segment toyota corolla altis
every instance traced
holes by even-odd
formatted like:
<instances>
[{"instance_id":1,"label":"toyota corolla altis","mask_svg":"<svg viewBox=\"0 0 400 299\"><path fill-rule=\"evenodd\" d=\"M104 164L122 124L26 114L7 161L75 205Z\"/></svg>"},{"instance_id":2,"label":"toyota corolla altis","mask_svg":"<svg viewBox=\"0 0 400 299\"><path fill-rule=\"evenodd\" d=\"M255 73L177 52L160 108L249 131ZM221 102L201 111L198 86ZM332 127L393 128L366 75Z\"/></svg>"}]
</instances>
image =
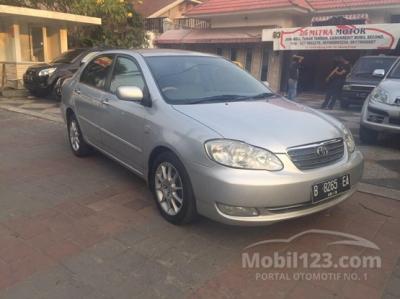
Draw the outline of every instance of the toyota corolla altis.
<instances>
[{"instance_id":1,"label":"toyota corolla altis","mask_svg":"<svg viewBox=\"0 0 400 299\"><path fill-rule=\"evenodd\" d=\"M63 87L62 112L66 122L71 149L78 156L86 156L94 148L115 160L146 180L153 193L161 215L170 222L177 224L190 222L199 214L225 223L246 225L265 224L310 214L329 208L345 200L355 191L363 170L363 159L361 153L356 149L352 135L339 121L312 109L287 100L276 94L245 71L223 58L206 54L169 50L115 50L100 53L82 67Z\"/></svg>"}]
</instances>

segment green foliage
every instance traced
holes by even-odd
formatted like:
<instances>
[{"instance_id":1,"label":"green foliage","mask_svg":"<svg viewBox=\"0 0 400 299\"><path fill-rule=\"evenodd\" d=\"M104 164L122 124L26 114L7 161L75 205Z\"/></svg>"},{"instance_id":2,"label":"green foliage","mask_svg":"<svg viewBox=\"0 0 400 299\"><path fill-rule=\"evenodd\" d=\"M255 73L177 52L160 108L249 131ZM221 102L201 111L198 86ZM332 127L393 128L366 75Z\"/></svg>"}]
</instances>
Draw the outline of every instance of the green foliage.
<instances>
[{"instance_id":1,"label":"green foliage","mask_svg":"<svg viewBox=\"0 0 400 299\"><path fill-rule=\"evenodd\" d=\"M94 46L109 47L132 48L146 46L147 41L141 16L135 12L132 2L121 0L59 0L55 1L47 0L0 0L0 4L19 6L51 10L84 15L98 17L102 19L102 26L79 26L70 31L70 41L71 46Z\"/></svg>"}]
</instances>

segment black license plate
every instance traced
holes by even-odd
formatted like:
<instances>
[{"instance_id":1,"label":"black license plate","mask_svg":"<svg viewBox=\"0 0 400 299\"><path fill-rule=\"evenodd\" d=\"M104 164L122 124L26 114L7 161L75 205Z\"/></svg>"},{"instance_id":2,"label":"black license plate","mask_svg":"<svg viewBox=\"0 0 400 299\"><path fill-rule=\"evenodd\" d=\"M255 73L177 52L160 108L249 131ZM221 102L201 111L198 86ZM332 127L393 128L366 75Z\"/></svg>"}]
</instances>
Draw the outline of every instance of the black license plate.
<instances>
[{"instance_id":1,"label":"black license plate","mask_svg":"<svg viewBox=\"0 0 400 299\"><path fill-rule=\"evenodd\" d=\"M330 197L335 196L343 192L350 190L351 186L350 181L350 176L351 175L348 174L335 178L316 184L312 186L312 201L315 203L321 201Z\"/></svg>"}]
</instances>

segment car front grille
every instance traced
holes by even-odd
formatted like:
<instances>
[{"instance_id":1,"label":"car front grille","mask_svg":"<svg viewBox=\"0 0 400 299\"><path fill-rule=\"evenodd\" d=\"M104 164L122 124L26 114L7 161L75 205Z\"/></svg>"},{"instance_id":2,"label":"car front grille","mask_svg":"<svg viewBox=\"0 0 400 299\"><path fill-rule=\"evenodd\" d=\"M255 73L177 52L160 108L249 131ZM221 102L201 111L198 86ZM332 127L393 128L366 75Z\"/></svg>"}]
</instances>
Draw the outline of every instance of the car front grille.
<instances>
[{"instance_id":1,"label":"car front grille","mask_svg":"<svg viewBox=\"0 0 400 299\"><path fill-rule=\"evenodd\" d=\"M318 143L305 145L289 148L287 152L290 158L297 168L301 170L306 170L313 169L329 165L334 163L342 158L344 154L344 142L342 138L333 139L325 141Z\"/></svg>"},{"instance_id":2,"label":"car front grille","mask_svg":"<svg viewBox=\"0 0 400 299\"><path fill-rule=\"evenodd\" d=\"M368 92L368 93L372 91L375 88L372 86L365 86L355 85L351 85L351 90L353 91Z\"/></svg>"}]
</instances>

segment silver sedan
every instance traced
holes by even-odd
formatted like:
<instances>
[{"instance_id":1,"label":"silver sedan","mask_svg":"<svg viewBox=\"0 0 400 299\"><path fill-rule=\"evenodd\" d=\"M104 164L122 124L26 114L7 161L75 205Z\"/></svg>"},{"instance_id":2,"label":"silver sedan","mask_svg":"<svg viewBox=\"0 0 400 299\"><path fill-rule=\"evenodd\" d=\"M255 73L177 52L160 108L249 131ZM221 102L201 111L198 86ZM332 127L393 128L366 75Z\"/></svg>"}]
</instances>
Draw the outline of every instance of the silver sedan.
<instances>
[{"instance_id":1,"label":"silver sedan","mask_svg":"<svg viewBox=\"0 0 400 299\"><path fill-rule=\"evenodd\" d=\"M146 180L153 193L161 215L168 221L177 224L191 222L199 214L224 223L246 225L265 224L315 213L333 206L345 200L355 191L363 170L363 157L356 148L351 133L337 120L304 106L289 101L274 93L265 85L229 61L213 55L173 50L104 51L89 61L70 79L64 84L62 92L62 113L67 124L70 146L75 155L80 157L90 154L93 148L105 154Z\"/></svg>"},{"instance_id":2,"label":"silver sedan","mask_svg":"<svg viewBox=\"0 0 400 299\"><path fill-rule=\"evenodd\" d=\"M400 134L400 61L398 61L388 74L370 94L364 104L362 112L360 131L360 139L365 143L376 143L380 133L395 133Z\"/></svg>"}]
</instances>

